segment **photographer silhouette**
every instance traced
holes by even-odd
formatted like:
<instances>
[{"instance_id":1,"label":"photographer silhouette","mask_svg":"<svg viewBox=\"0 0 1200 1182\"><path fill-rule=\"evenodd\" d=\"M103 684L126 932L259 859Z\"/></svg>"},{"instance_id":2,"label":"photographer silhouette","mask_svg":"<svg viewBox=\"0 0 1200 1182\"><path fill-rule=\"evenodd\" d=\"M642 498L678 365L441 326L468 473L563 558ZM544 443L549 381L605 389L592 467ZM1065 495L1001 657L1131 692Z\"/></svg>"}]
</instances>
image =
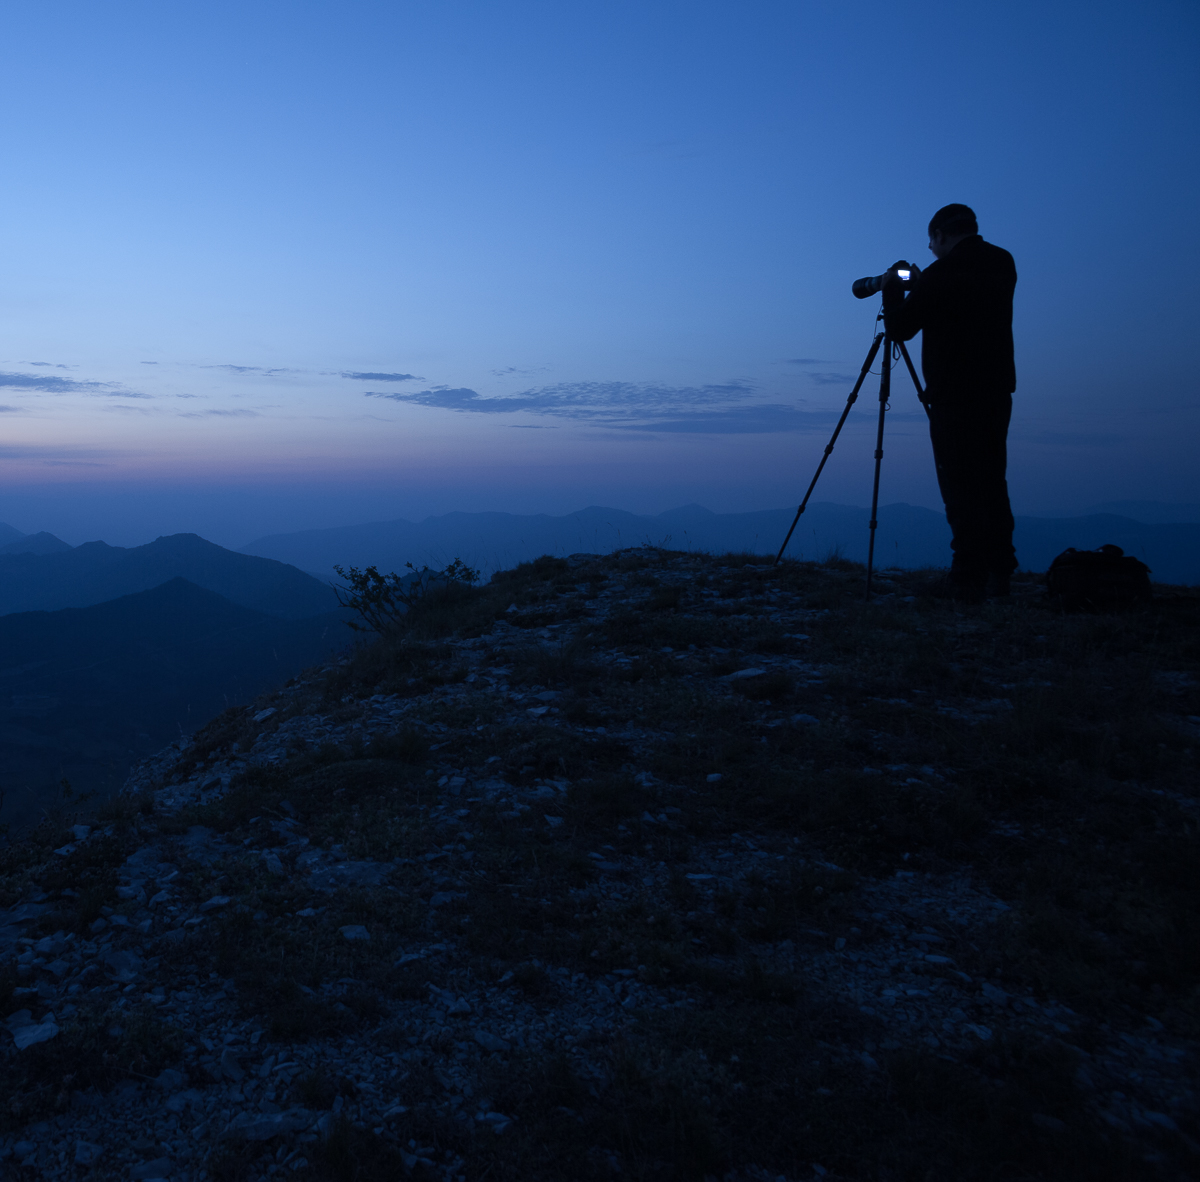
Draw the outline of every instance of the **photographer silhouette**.
<instances>
[{"instance_id":1,"label":"photographer silhouette","mask_svg":"<svg viewBox=\"0 0 1200 1182\"><path fill-rule=\"evenodd\" d=\"M952 533L953 559L949 574L927 589L931 594L967 602L1008 595L1010 574L1017 566L1012 540L1014 523L1006 484L1006 441L1016 383L1012 331L1012 301L1017 277L1014 261L1009 252L982 240L974 212L966 205L950 204L937 211L929 225L929 247L937 260L922 272L914 266L906 283L897 278L895 266L881 278L887 336L903 342L922 332L922 369L926 385L925 402L939 486Z\"/></svg>"}]
</instances>

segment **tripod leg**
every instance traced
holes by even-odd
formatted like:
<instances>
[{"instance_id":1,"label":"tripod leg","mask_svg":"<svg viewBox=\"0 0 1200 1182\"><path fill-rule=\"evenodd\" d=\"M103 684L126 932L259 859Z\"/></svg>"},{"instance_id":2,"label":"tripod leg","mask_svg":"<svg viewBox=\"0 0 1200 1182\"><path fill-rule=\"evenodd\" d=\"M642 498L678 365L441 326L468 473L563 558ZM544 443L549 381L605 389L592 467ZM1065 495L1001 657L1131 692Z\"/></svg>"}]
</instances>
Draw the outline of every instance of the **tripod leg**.
<instances>
[{"instance_id":1,"label":"tripod leg","mask_svg":"<svg viewBox=\"0 0 1200 1182\"><path fill-rule=\"evenodd\" d=\"M918 398L924 407L925 404L925 392L918 377L912 361L904 342L897 342L901 354L905 362L917 392Z\"/></svg>"},{"instance_id":2,"label":"tripod leg","mask_svg":"<svg viewBox=\"0 0 1200 1182\"><path fill-rule=\"evenodd\" d=\"M836 441L863 384L878 351L884 334L879 332L875 337L864 362L858 378L849 396L845 407L813 477L773 564L778 564L803 513L826 463L835 446Z\"/></svg>"},{"instance_id":3,"label":"tripod leg","mask_svg":"<svg viewBox=\"0 0 1200 1182\"><path fill-rule=\"evenodd\" d=\"M892 341L886 337L883 344L883 356L881 371L876 449L874 455L875 462L871 514L869 525L870 530L865 595L868 600L871 592L873 569L873 558L875 545L877 524L877 513L883 445L885 415L890 394L891 360Z\"/></svg>"}]
</instances>

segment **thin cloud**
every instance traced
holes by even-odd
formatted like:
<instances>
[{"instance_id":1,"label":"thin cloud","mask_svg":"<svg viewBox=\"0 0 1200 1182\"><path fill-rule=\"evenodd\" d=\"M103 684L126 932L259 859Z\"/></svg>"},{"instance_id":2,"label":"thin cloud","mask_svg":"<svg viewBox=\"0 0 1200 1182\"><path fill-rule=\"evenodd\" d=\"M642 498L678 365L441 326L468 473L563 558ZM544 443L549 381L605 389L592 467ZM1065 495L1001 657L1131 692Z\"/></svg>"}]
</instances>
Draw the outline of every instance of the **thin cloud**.
<instances>
[{"instance_id":1,"label":"thin cloud","mask_svg":"<svg viewBox=\"0 0 1200 1182\"><path fill-rule=\"evenodd\" d=\"M752 384L736 380L728 383L682 388L645 384L614 382L565 383L498 397L483 397L474 389L439 387L409 394L369 391L365 395L426 407L484 414L527 412L582 419L601 419L619 415L660 413L668 409L720 404L745 398L754 392Z\"/></svg>"},{"instance_id":2,"label":"thin cloud","mask_svg":"<svg viewBox=\"0 0 1200 1182\"><path fill-rule=\"evenodd\" d=\"M140 364L147 365L157 365L160 363L157 361L141 361Z\"/></svg>"},{"instance_id":3,"label":"thin cloud","mask_svg":"<svg viewBox=\"0 0 1200 1182\"><path fill-rule=\"evenodd\" d=\"M9 405L0 405L0 413L21 413L26 408Z\"/></svg>"},{"instance_id":4,"label":"thin cloud","mask_svg":"<svg viewBox=\"0 0 1200 1182\"><path fill-rule=\"evenodd\" d=\"M50 363L42 361L32 361L25 363L32 366L39 367L50 367L64 369L69 369L70 367L64 364L58 363Z\"/></svg>"},{"instance_id":5,"label":"thin cloud","mask_svg":"<svg viewBox=\"0 0 1200 1182\"><path fill-rule=\"evenodd\" d=\"M0 387L27 390L57 394L80 393L89 394L104 394L114 390L114 384L91 381L83 381L51 375L36 375L2 372L0 376Z\"/></svg>"},{"instance_id":6,"label":"thin cloud","mask_svg":"<svg viewBox=\"0 0 1200 1182\"><path fill-rule=\"evenodd\" d=\"M854 379L849 375L832 372L812 372L807 375L812 382L821 385L832 385L837 384L852 383Z\"/></svg>"},{"instance_id":7,"label":"thin cloud","mask_svg":"<svg viewBox=\"0 0 1200 1182\"><path fill-rule=\"evenodd\" d=\"M511 366L490 371L493 376L498 377L506 377L514 375L529 376L534 374L547 372L551 369L548 365L531 369L522 369Z\"/></svg>"},{"instance_id":8,"label":"thin cloud","mask_svg":"<svg viewBox=\"0 0 1200 1182\"><path fill-rule=\"evenodd\" d=\"M764 404L706 412L688 417L663 418L641 422L617 423L608 424L611 428L622 431L679 434L768 434L822 430L838 418L834 412L808 412L783 404Z\"/></svg>"},{"instance_id":9,"label":"thin cloud","mask_svg":"<svg viewBox=\"0 0 1200 1182\"><path fill-rule=\"evenodd\" d=\"M832 361L825 359L803 358L785 359L785 364L798 365L802 366L832 364Z\"/></svg>"},{"instance_id":10,"label":"thin cloud","mask_svg":"<svg viewBox=\"0 0 1200 1182\"><path fill-rule=\"evenodd\" d=\"M735 379L724 383L692 387L672 387L646 383L642 384L614 382L567 383L526 392L528 396L560 401L567 408L592 406L603 409L662 409L675 406L715 405L747 398L757 391L751 382Z\"/></svg>"},{"instance_id":11,"label":"thin cloud","mask_svg":"<svg viewBox=\"0 0 1200 1182\"><path fill-rule=\"evenodd\" d=\"M179 417L193 418L212 417L259 417L259 411L243 408L234 408L232 409L210 409L198 412L180 412Z\"/></svg>"},{"instance_id":12,"label":"thin cloud","mask_svg":"<svg viewBox=\"0 0 1200 1182\"><path fill-rule=\"evenodd\" d=\"M366 396L433 408L480 413L507 413L540 408L540 403L524 397L484 398L470 388L441 388L412 394L370 391L364 392Z\"/></svg>"},{"instance_id":13,"label":"thin cloud","mask_svg":"<svg viewBox=\"0 0 1200 1182\"><path fill-rule=\"evenodd\" d=\"M44 465L61 466L107 466L99 461L116 453L102 449L63 449L34 444L0 444L0 459L33 461Z\"/></svg>"},{"instance_id":14,"label":"thin cloud","mask_svg":"<svg viewBox=\"0 0 1200 1182\"><path fill-rule=\"evenodd\" d=\"M145 415L152 413L149 408L130 406L122 404L110 404L104 408L105 411L112 412L131 412Z\"/></svg>"},{"instance_id":15,"label":"thin cloud","mask_svg":"<svg viewBox=\"0 0 1200 1182\"><path fill-rule=\"evenodd\" d=\"M366 381L401 382L408 381L423 381L424 379L415 375L402 373L356 372L341 372L340 377L347 379Z\"/></svg>"},{"instance_id":16,"label":"thin cloud","mask_svg":"<svg viewBox=\"0 0 1200 1182\"><path fill-rule=\"evenodd\" d=\"M289 368L271 368L255 366L246 366L230 364L203 365L199 368L226 370L237 374L258 373L266 376L302 372L298 370Z\"/></svg>"},{"instance_id":17,"label":"thin cloud","mask_svg":"<svg viewBox=\"0 0 1200 1182\"><path fill-rule=\"evenodd\" d=\"M836 419L835 411L804 411L787 404L752 404L745 401L757 391L751 383L739 380L690 388L615 382L569 383L523 391L511 396L485 397L470 388L439 388L407 394L372 391L365 396L462 413L493 414L529 413L571 419L578 422L625 432L724 434L755 434L820 430Z\"/></svg>"}]
</instances>

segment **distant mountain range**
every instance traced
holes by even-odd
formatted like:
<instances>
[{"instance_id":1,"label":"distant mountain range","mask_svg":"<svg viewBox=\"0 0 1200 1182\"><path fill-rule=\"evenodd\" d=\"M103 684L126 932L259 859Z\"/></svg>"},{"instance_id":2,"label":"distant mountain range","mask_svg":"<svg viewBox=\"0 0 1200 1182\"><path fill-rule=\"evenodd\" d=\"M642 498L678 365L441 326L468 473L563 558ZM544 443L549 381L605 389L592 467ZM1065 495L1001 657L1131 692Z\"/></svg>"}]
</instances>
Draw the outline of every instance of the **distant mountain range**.
<instances>
[{"instance_id":1,"label":"distant mountain range","mask_svg":"<svg viewBox=\"0 0 1200 1182\"><path fill-rule=\"evenodd\" d=\"M182 578L242 606L277 617L298 619L334 611L339 606L331 587L311 575L279 561L231 551L191 534L170 535L143 546L127 549L96 541L73 548L48 533L19 538L0 547L0 615L17 612L83 607L160 586L171 579Z\"/></svg>"},{"instance_id":2,"label":"distant mountain range","mask_svg":"<svg viewBox=\"0 0 1200 1182\"><path fill-rule=\"evenodd\" d=\"M777 553L795 514L794 508L739 514L716 514L694 504L650 517L594 506L562 517L497 513L453 513L415 523L404 519L264 537L243 548L243 553L285 562L323 578L335 578L334 564L402 571L406 562L442 566L457 557L489 574L543 554L606 553L619 548L649 544L685 550ZM1111 542L1148 563L1157 582L1200 584L1200 525L1193 522L1147 523L1111 512L1068 518L1018 517L1015 542L1022 568L1043 572L1057 554L1071 546L1085 550ZM878 565L914 568L948 566L950 534L942 513L902 503L880 508L876 555ZM866 561L869 511L864 508L817 502L808 507L787 550L789 557L820 561L833 552L857 561Z\"/></svg>"},{"instance_id":3,"label":"distant mountain range","mask_svg":"<svg viewBox=\"0 0 1200 1182\"><path fill-rule=\"evenodd\" d=\"M1089 514L1113 514L1130 518L1141 523L1152 524L1194 523L1200 522L1200 504L1176 504L1148 501L1118 501L1102 503L1089 510Z\"/></svg>"},{"instance_id":4,"label":"distant mountain range","mask_svg":"<svg viewBox=\"0 0 1200 1182\"><path fill-rule=\"evenodd\" d=\"M83 608L10 614L0 617L0 787L6 795L2 821L20 824L33 818L41 801L58 796L58 782L65 777L74 788L107 794L122 783L132 763L206 722L226 706L245 702L346 646L352 638L341 611L288 620L246 607L178 577L152 589Z\"/></svg>"},{"instance_id":5,"label":"distant mountain range","mask_svg":"<svg viewBox=\"0 0 1200 1182\"><path fill-rule=\"evenodd\" d=\"M31 535L27 535L0 545L0 555L13 554L43 554L61 552L73 549L70 545L62 541L52 534L45 532L41 532Z\"/></svg>"}]
</instances>

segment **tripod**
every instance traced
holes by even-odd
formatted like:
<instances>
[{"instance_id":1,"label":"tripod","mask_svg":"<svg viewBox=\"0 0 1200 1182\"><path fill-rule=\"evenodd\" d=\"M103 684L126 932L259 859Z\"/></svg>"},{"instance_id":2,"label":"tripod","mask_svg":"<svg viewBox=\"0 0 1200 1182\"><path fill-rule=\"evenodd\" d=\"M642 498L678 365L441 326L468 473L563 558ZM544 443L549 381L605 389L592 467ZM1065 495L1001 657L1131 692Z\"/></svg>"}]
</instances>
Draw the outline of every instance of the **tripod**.
<instances>
[{"instance_id":1,"label":"tripod","mask_svg":"<svg viewBox=\"0 0 1200 1182\"><path fill-rule=\"evenodd\" d=\"M918 396L924 406L924 392L904 342L891 340L884 331L876 334L844 409L775 560L774 566L778 564L805 509L851 409L868 374L882 343L883 355L880 379L879 404L872 501L869 525L870 529L865 595L869 599L871 593L881 465L883 454L884 421L890 395L892 356L894 347L904 361L916 388ZM884 317L881 311L876 323Z\"/></svg>"}]
</instances>

